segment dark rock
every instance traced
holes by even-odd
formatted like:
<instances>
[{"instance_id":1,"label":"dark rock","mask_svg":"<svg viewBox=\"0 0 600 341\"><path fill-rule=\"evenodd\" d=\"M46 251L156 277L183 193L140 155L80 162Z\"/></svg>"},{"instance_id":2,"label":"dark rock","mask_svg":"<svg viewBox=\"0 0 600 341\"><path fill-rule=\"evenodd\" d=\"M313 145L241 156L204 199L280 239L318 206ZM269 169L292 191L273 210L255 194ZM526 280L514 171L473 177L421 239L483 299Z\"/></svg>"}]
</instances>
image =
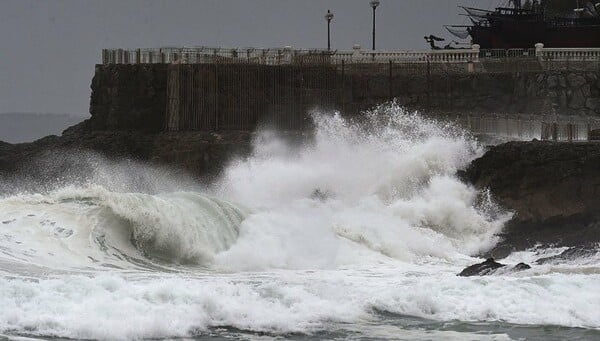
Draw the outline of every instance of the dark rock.
<instances>
[{"instance_id":1,"label":"dark rock","mask_svg":"<svg viewBox=\"0 0 600 341\"><path fill-rule=\"evenodd\" d=\"M134 130L146 133L158 133L164 128L164 114L166 106L167 72L168 64L136 64L134 65L98 65L91 86L92 91L90 103L90 112L92 116L88 124L90 129L97 130L124 131Z\"/></svg>"},{"instance_id":2,"label":"dark rock","mask_svg":"<svg viewBox=\"0 0 600 341\"><path fill-rule=\"evenodd\" d=\"M580 109L585 107L586 103L586 98L581 89L577 89L573 90L569 97L569 108L576 109Z\"/></svg>"},{"instance_id":3,"label":"dark rock","mask_svg":"<svg viewBox=\"0 0 600 341\"><path fill-rule=\"evenodd\" d=\"M511 269L516 272L518 271L522 271L526 270L531 269L531 266L527 264L523 263L520 263L516 265Z\"/></svg>"},{"instance_id":4,"label":"dark rock","mask_svg":"<svg viewBox=\"0 0 600 341\"><path fill-rule=\"evenodd\" d=\"M593 110L595 110L600 107L600 98L588 98L586 101L586 108Z\"/></svg>"},{"instance_id":5,"label":"dark rock","mask_svg":"<svg viewBox=\"0 0 600 341\"><path fill-rule=\"evenodd\" d=\"M545 75L543 74L539 74L536 79L538 83L543 83L545 79Z\"/></svg>"},{"instance_id":6,"label":"dark rock","mask_svg":"<svg viewBox=\"0 0 600 341\"><path fill-rule=\"evenodd\" d=\"M317 200L324 202L333 197L333 195L328 191L324 191L320 189L317 189L312 193L311 198Z\"/></svg>"},{"instance_id":7,"label":"dark rock","mask_svg":"<svg viewBox=\"0 0 600 341\"><path fill-rule=\"evenodd\" d=\"M568 102L567 98L567 94L565 90L560 90L558 97L558 99L560 107L566 107Z\"/></svg>"},{"instance_id":8,"label":"dark rock","mask_svg":"<svg viewBox=\"0 0 600 341\"><path fill-rule=\"evenodd\" d=\"M498 263L491 257L484 262L473 265L466 268L460 273L457 275L462 277L481 276L489 275L498 269L506 266L506 265Z\"/></svg>"},{"instance_id":9,"label":"dark rock","mask_svg":"<svg viewBox=\"0 0 600 341\"><path fill-rule=\"evenodd\" d=\"M584 76L576 74L569 74L567 77L567 81L570 87L574 88L578 88L586 84L587 82Z\"/></svg>"},{"instance_id":10,"label":"dark rock","mask_svg":"<svg viewBox=\"0 0 600 341\"><path fill-rule=\"evenodd\" d=\"M600 141L600 129L594 129L596 130L592 130L589 132L588 139L591 141Z\"/></svg>"},{"instance_id":11,"label":"dark rock","mask_svg":"<svg viewBox=\"0 0 600 341\"><path fill-rule=\"evenodd\" d=\"M577 247L573 247L566 250L560 254L555 256L541 258L536 260L536 264L558 264L566 261L570 261L583 258L588 258L597 255L600 251L596 246L581 246Z\"/></svg>"},{"instance_id":12,"label":"dark rock","mask_svg":"<svg viewBox=\"0 0 600 341\"><path fill-rule=\"evenodd\" d=\"M82 126L76 126L69 129L60 137L47 137L31 143L12 145L0 145L0 175L22 174L31 177L55 179L74 166L67 163L74 160L63 156L91 151L96 152L109 159L129 159L161 165L167 165L171 168L186 172L198 177L209 178L215 176L226 166L228 161L238 156L248 155L251 150L252 133L239 131L218 133L204 132L189 132L152 134L128 131L86 131ZM41 166L45 163L50 163L50 166Z\"/></svg>"},{"instance_id":13,"label":"dark rock","mask_svg":"<svg viewBox=\"0 0 600 341\"><path fill-rule=\"evenodd\" d=\"M564 88L567 86L567 82L565 76L563 75L561 75L558 77L559 81L559 85Z\"/></svg>"},{"instance_id":14,"label":"dark rock","mask_svg":"<svg viewBox=\"0 0 600 341\"><path fill-rule=\"evenodd\" d=\"M474 161L465 173L465 177L478 187L489 189L494 199L503 207L514 212L514 216L506 225L500 236L503 240L488 254L494 254L495 250L523 250L533 247L537 244L552 244L558 246L580 246L600 242L600 143L512 142L493 147L481 158Z\"/></svg>"},{"instance_id":15,"label":"dark rock","mask_svg":"<svg viewBox=\"0 0 600 341\"><path fill-rule=\"evenodd\" d=\"M582 93L585 98L587 98L591 96L591 89L590 85L586 84L581 87L581 89Z\"/></svg>"},{"instance_id":16,"label":"dark rock","mask_svg":"<svg viewBox=\"0 0 600 341\"><path fill-rule=\"evenodd\" d=\"M494 274L503 274L513 272L518 272L530 269L532 267L524 263L520 263L512 267L507 267L507 265L496 262L493 258L488 258L485 262L476 264L468 267L463 270L458 276L464 277L481 276L486 276ZM504 270L497 270L502 269Z\"/></svg>"},{"instance_id":17,"label":"dark rock","mask_svg":"<svg viewBox=\"0 0 600 341\"><path fill-rule=\"evenodd\" d=\"M558 77L555 75L550 75L547 79L547 87L552 89L558 87L559 83Z\"/></svg>"}]
</instances>

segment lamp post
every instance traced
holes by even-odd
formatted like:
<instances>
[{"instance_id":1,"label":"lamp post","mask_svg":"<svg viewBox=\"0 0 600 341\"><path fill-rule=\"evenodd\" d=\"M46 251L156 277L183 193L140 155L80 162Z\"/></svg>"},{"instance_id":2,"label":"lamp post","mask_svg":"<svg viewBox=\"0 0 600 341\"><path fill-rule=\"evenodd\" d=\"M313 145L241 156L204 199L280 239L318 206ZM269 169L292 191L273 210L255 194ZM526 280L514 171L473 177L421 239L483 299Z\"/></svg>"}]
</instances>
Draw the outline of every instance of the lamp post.
<instances>
[{"instance_id":1,"label":"lamp post","mask_svg":"<svg viewBox=\"0 0 600 341\"><path fill-rule=\"evenodd\" d=\"M371 6L373 10L373 34L372 49L375 50L376 48L376 10L379 5L380 5L380 1L378 0L372 0L370 3Z\"/></svg>"},{"instance_id":2,"label":"lamp post","mask_svg":"<svg viewBox=\"0 0 600 341\"><path fill-rule=\"evenodd\" d=\"M334 17L333 13L329 10L328 10L325 16L328 26L327 29L327 48L329 52L331 49L331 35L330 26L331 22Z\"/></svg>"}]
</instances>

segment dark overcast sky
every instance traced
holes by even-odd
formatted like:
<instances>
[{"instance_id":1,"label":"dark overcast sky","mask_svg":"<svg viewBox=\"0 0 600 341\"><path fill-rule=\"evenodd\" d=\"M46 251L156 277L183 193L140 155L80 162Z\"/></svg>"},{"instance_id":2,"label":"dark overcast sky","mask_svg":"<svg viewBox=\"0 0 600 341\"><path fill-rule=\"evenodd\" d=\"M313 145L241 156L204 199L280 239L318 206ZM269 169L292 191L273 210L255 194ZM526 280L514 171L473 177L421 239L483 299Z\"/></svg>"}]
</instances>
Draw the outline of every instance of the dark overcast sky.
<instances>
[{"instance_id":1,"label":"dark overcast sky","mask_svg":"<svg viewBox=\"0 0 600 341\"><path fill-rule=\"evenodd\" d=\"M147 47L195 45L233 47L238 46L273 47L289 45L299 48L326 47L326 25L323 16L328 8L335 14L332 30L333 48L350 49L355 42L368 47L371 37L371 11L368 0L113 0L94 1L84 0L0 0L0 112L51 112L88 113L91 79L102 48L117 47ZM382 0L378 13L378 49L425 49L423 35L436 34L449 37L441 25L465 23L456 5L475 6L488 9L503 2L499 0Z\"/></svg>"}]
</instances>

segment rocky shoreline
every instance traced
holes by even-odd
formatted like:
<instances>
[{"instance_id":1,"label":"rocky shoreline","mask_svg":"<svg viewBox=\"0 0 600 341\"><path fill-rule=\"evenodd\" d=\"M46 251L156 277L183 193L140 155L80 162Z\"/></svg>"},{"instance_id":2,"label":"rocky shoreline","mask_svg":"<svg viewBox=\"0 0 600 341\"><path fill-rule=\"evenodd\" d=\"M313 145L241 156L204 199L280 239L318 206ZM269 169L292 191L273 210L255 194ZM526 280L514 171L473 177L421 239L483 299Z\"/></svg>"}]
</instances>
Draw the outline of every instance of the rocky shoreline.
<instances>
[{"instance_id":1,"label":"rocky shoreline","mask_svg":"<svg viewBox=\"0 0 600 341\"><path fill-rule=\"evenodd\" d=\"M508 222L501 236L502 240L493 250L483 256L500 259L514 251L527 249L539 244L572 247L584 247L600 243L600 142L575 143L533 142L512 142L491 147L481 158L474 160L470 166L458 174L466 181L481 189L487 189L500 206L515 213L512 220ZM100 131L89 129L87 121L65 130L62 136L50 136L32 143L12 145L0 141L0 176L9 177L25 167L30 178L43 173L48 178L48 170L43 167L32 167L36 160L49 154L59 155L65 151L86 150L97 152L110 159L131 159L158 165L165 165L207 180L216 175L236 156L249 155L254 134L248 132L238 131L216 133L203 132L150 133L126 131ZM74 166L59 158L54 157L53 170L60 171ZM295 138L305 138L304 134L290 133Z\"/></svg>"},{"instance_id":2,"label":"rocky shoreline","mask_svg":"<svg viewBox=\"0 0 600 341\"><path fill-rule=\"evenodd\" d=\"M42 157L49 156L60 161L60 155L67 152L80 151L89 151L96 152L109 159L125 159L146 162L156 165L166 166L202 178L211 177L219 173L229 160L237 155L246 155L250 151L253 133L241 131L219 132L201 132L153 133L137 131L113 130L109 131L89 129L89 120L67 129L61 136L49 136L31 143L11 144L0 142L0 175L8 176L27 166L27 172L36 172L36 167L32 167L32 163Z\"/></svg>"},{"instance_id":3,"label":"rocky shoreline","mask_svg":"<svg viewBox=\"0 0 600 341\"><path fill-rule=\"evenodd\" d=\"M512 251L530 248L537 244L561 246L581 246L592 245L600 242L600 143L595 142L577 143L534 142L513 142L491 147L484 156L474 161L462 176L477 187L489 189L492 196L503 207L515 213L512 220L508 222L501 236L503 240L487 255L497 258L502 258Z\"/></svg>"}]
</instances>

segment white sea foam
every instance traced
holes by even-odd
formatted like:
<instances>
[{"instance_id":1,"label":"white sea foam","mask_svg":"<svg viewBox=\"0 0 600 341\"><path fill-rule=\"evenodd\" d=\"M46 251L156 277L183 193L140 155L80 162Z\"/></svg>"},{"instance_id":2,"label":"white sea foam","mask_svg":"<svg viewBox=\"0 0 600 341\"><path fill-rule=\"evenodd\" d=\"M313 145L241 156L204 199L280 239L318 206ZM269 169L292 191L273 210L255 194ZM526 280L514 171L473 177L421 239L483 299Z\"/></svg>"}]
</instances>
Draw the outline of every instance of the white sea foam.
<instances>
[{"instance_id":1,"label":"white sea foam","mask_svg":"<svg viewBox=\"0 0 600 341\"><path fill-rule=\"evenodd\" d=\"M336 115L315 117L316 136L313 142L299 148L287 146L279 141L257 144L253 157L235 162L227 171L219 186L220 196L236 202L251 203L258 209L240 225L240 239L229 250L218 255L216 261L219 266L229 269L300 268L335 267L355 260L354 254L367 250L388 257L417 263L427 257L450 259L479 252L495 243L493 235L500 230L507 215L495 216L496 211L486 197L458 180L454 174L481 152L476 143L455 127L427 120L415 114L406 113L393 104L379 108L367 114L367 122L355 123ZM262 143L273 138L258 137ZM260 244L260 253L254 250Z\"/></svg>"},{"instance_id":2,"label":"white sea foam","mask_svg":"<svg viewBox=\"0 0 600 341\"><path fill-rule=\"evenodd\" d=\"M600 328L598 273L586 262L587 272L576 272L584 265L575 263L557 271L551 264L522 272L484 278L459 278L454 275L477 260L471 257L495 245L495 236L510 215L496 207L488 195L461 182L455 174L483 152L474 140L459 129L405 112L393 104L374 109L360 122L353 122L336 115L317 115L315 139L298 147L271 133L258 136L252 157L233 161L219 181L201 192L188 190L201 188L169 179L169 175L132 162L123 165L95 158L92 176L34 194L9 195L0 201L0 333L79 338L115 339L181 337L192 336L215 326L274 333L306 333L339 329L342 323L352 330L379 320L379 311L436 320L490 321ZM512 255L511 261L534 259L532 252ZM119 181L111 183L110 173Z\"/></svg>"},{"instance_id":3,"label":"white sea foam","mask_svg":"<svg viewBox=\"0 0 600 341\"><path fill-rule=\"evenodd\" d=\"M377 322L376 310L443 321L499 321L522 324L552 324L566 326L596 328L600 327L600 313L597 308L600 301L597 285L600 276L562 275L522 277L457 278L454 273L457 267L417 272L406 272L399 269L322 271L300 273L288 272L228 275L208 274L203 278L168 275L135 279L103 275L93 277L71 276L35 281L0 279L0 331L16 330L35 335L57 335L74 338L114 339L181 337L199 334L208 328L226 326L245 330L276 333L309 333L338 328L335 324L348 323L359 329L361 324Z\"/></svg>"}]
</instances>

